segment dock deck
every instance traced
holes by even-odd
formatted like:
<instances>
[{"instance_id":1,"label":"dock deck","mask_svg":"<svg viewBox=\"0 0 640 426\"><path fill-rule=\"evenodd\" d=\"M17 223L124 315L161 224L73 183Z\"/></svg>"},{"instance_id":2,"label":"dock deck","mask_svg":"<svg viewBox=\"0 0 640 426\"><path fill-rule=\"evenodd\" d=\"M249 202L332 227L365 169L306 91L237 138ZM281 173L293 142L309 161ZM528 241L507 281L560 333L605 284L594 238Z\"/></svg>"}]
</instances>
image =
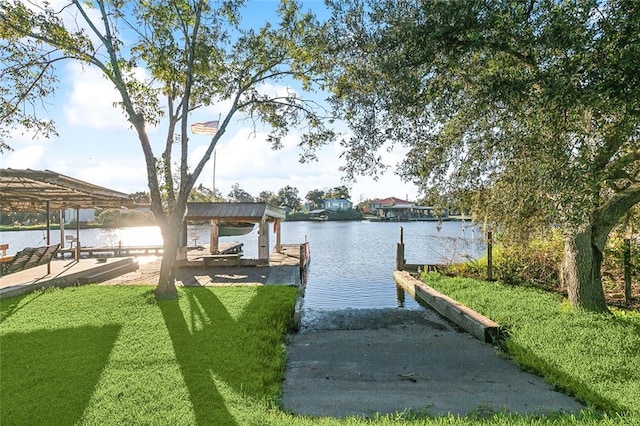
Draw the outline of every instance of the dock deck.
<instances>
[{"instance_id":1,"label":"dock deck","mask_svg":"<svg viewBox=\"0 0 640 426\"><path fill-rule=\"evenodd\" d=\"M161 255L163 252L163 247L160 245L151 245L147 246L103 246L79 247L80 257L123 257L149 255ZM73 258L75 256L76 248L67 248L58 250L57 257L62 258L69 257Z\"/></svg>"},{"instance_id":2,"label":"dock deck","mask_svg":"<svg viewBox=\"0 0 640 426\"><path fill-rule=\"evenodd\" d=\"M109 258L90 258L77 261L70 259L59 259L51 262L51 273L47 275L47 264L0 277L0 298L12 297L46 287L61 287L91 283L99 283L107 285L157 285L161 259L157 258L145 259L139 262L135 257ZM271 252L268 264L261 266L227 266L176 268L176 285L181 286L226 286L249 285L283 285L298 286L302 284L300 260L294 253L300 253L300 247L305 245L292 244L280 252ZM199 255L198 251L191 251L188 257L195 257Z\"/></svg>"}]
</instances>

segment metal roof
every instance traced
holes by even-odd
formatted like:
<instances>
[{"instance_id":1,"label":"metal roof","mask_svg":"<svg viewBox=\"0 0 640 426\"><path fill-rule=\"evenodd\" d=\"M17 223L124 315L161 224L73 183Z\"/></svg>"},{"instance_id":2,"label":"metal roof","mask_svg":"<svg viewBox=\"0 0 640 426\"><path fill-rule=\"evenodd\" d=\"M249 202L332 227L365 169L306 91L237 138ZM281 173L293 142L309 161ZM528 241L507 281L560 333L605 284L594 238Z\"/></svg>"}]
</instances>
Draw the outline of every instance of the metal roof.
<instances>
[{"instance_id":1,"label":"metal roof","mask_svg":"<svg viewBox=\"0 0 640 426\"><path fill-rule=\"evenodd\" d=\"M92 184L48 170L41 171L28 169L0 169L0 210L7 211L39 211L46 210L46 203L49 202L49 208L53 210L73 208L114 207L134 207L134 202L130 195Z\"/></svg>"},{"instance_id":2,"label":"metal roof","mask_svg":"<svg viewBox=\"0 0 640 426\"><path fill-rule=\"evenodd\" d=\"M286 213L284 209L263 202L253 203L245 203L207 202L203 203L197 202L188 203L184 220L223 220L233 222L257 222L262 220L275 219L285 219Z\"/></svg>"}]
</instances>

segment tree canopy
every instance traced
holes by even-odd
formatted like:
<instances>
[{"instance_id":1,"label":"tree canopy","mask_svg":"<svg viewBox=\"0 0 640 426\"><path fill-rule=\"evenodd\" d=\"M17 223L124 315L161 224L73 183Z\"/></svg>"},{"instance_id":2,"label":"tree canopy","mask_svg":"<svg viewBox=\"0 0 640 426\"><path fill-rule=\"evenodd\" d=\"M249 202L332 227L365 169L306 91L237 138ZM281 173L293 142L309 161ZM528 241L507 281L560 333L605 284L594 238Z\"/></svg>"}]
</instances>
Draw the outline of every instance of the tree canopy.
<instances>
[{"instance_id":1,"label":"tree canopy","mask_svg":"<svg viewBox=\"0 0 640 426\"><path fill-rule=\"evenodd\" d=\"M0 139L17 129L30 129L46 134L56 130L37 104L56 91L56 67L67 60L98 69L114 85L121 97L118 107L137 135L146 163L152 211L161 228L165 244L157 295L170 297L176 294L173 267L181 222L189 195L218 142L224 135L233 117L238 116L267 126L269 133L268 142L275 148L281 147L282 138L294 128L302 133L300 142L302 159L314 159L314 150L335 136L326 125L328 114L319 104L293 89L290 82L297 81L302 90L311 91L319 85L315 79L325 67L323 50L325 29L312 14L303 12L294 0L283 0L279 3L277 22L267 23L261 28L243 27L241 12L246 2L242 0L214 1L202 0L94 1L68 0L55 4L36 1L0 0L0 71L3 76L1 88L2 102ZM192 112L215 103L227 105L226 113L221 115L217 130L202 157L189 162L189 125ZM156 126L161 122L166 124L166 133L158 140L151 140L148 126ZM280 84L284 90L269 90L268 85Z\"/></svg>"},{"instance_id":2,"label":"tree canopy","mask_svg":"<svg viewBox=\"0 0 640 426\"><path fill-rule=\"evenodd\" d=\"M410 148L400 174L427 189L437 188L439 193L470 192L476 195L474 210L483 212L483 219L509 229L560 225L567 235L563 273L572 303L591 310L606 310L599 276L603 246L613 226L640 198L640 151L638 143L640 116L640 6L636 1L577 0L570 2L539 0L512 2L503 0L402 2L384 0L332 2L336 67L333 99L354 132L346 155L351 171L375 171L379 160L374 153L386 145L398 143Z\"/></svg>"},{"instance_id":3,"label":"tree canopy","mask_svg":"<svg viewBox=\"0 0 640 426\"><path fill-rule=\"evenodd\" d=\"M274 201L277 205L287 207L292 210L295 211L301 210L302 206L301 201L299 197L299 193L298 189L289 185L284 186L286 187L281 188L278 192Z\"/></svg>"},{"instance_id":4,"label":"tree canopy","mask_svg":"<svg viewBox=\"0 0 640 426\"><path fill-rule=\"evenodd\" d=\"M231 191L228 195L229 201L234 202L254 202L255 198L250 194L246 191L241 188L240 187L239 183L235 183L232 187Z\"/></svg>"}]
</instances>

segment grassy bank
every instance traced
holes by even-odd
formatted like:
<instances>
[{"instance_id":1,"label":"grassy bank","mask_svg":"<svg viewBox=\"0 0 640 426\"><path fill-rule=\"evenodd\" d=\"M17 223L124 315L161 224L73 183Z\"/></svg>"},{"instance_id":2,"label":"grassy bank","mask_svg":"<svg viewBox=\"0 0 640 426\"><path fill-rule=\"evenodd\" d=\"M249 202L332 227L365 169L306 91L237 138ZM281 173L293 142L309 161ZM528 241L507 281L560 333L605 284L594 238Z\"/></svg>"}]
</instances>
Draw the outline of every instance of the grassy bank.
<instances>
[{"instance_id":1,"label":"grassy bank","mask_svg":"<svg viewBox=\"0 0 640 426\"><path fill-rule=\"evenodd\" d=\"M562 296L535 288L514 286L464 278L451 278L436 274L424 274L423 278L427 284L494 320L509 329L506 348L511 357L523 367L540 373L551 383L600 410L614 414L623 412L630 424L640 424L640 312L614 310L612 315L593 314L572 308Z\"/></svg>"},{"instance_id":2,"label":"grassy bank","mask_svg":"<svg viewBox=\"0 0 640 426\"><path fill-rule=\"evenodd\" d=\"M426 418L408 413L368 420L352 419L307 418L282 412L277 407L283 373L285 332L291 324L296 289L284 287L181 288L178 301L155 302L151 287L123 287L89 286L46 291L0 301L0 365L2 377L0 384L0 424L48 424L261 425L374 425L559 424L618 424L639 419L637 402L639 318L620 316L615 319L593 318L572 311L555 298L536 292L509 303L510 293L497 297L496 292L509 292L509 288L481 288L482 284L441 280L436 284L446 291L447 286L461 298L466 295L480 301L478 309L493 312L513 330L513 350L522 347L522 353L531 353L539 365L541 359L574 386L585 385L587 396L615 411L630 410L626 418L614 413L603 417L591 411L580 417L523 418L499 415L488 418ZM620 352L615 358L601 359L600 350L589 351L576 361L576 353L605 345L604 352ZM546 318L552 314L566 319L541 335L539 329L556 324ZM578 365L586 365L590 371L581 372ZM543 304L540 313L535 313L537 304ZM535 317L543 327L534 327ZM565 328L577 330L573 336ZM591 330L595 324L603 330Z\"/></svg>"},{"instance_id":3,"label":"grassy bank","mask_svg":"<svg viewBox=\"0 0 640 426\"><path fill-rule=\"evenodd\" d=\"M208 424L213 425L253 423L256 409L261 413L267 412L279 395L284 363L284 333L291 324L297 289L285 287L184 288L179 300L156 303L150 287L107 287L90 286L38 293L1 301L2 318L0 359L2 371L0 390L2 397L0 424L38 424L42 425L85 424Z\"/></svg>"}]
</instances>

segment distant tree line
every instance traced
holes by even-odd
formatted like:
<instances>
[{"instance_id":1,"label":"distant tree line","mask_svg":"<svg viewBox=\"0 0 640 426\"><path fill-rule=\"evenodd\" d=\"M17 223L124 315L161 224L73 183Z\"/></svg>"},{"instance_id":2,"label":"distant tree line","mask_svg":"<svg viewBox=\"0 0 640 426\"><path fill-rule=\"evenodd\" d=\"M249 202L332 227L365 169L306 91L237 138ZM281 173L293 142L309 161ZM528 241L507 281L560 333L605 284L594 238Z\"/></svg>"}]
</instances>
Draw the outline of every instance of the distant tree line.
<instances>
[{"instance_id":1,"label":"distant tree line","mask_svg":"<svg viewBox=\"0 0 640 426\"><path fill-rule=\"evenodd\" d=\"M304 201L307 201L310 210L321 208L323 199L350 199L349 187L339 186L333 188L315 189L308 192L304 200L300 198L298 189L288 185L274 192L266 190L262 191L256 196L241 188L239 183L235 183L225 198L219 190L214 191L201 184L193 188L188 197L188 202L266 202L286 209L292 220L303 220L308 218L305 209ZM151 225L155 223L153 216L150 212L132 209L96 209L95 224L110 227ZM15 226L41 225L46 223L46 212L17 212L9 213L1 212L0 217L0 226L10 227ZM339 212L332 218L336 220L351 220L362 218L359 206L351 212ZM141 191L131 194L136 203L143 205L150 202L149 193ZM50 219L54 223L59 223L59 212L53 212Z\"/></svg>"}]
</instances>

